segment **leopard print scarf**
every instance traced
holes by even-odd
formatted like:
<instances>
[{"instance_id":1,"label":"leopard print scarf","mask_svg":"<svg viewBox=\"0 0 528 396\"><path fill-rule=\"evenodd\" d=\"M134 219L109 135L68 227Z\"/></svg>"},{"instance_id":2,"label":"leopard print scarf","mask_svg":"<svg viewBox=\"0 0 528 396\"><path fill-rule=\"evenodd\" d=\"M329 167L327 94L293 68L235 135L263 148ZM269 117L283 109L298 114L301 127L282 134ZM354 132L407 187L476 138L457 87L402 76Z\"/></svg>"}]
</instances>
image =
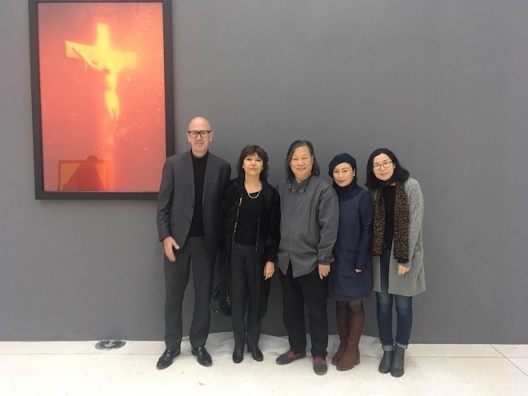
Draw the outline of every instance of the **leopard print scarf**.
<instances>
[{"instance_id":1,"label":"leopard print scarf","mask_svg":"<svg viewBox=\"0 0 528 396\"><path fill-rule=\"evenodd\" d=\"M395 258L403 260L405 263L409 258L409 239L408 230L409 226L407 194L406 194L403 183L397 183L395 191L394 224L393 253ZM380 187L376 192L374 207L373 234L373 250L372 255L379 256L383 248L385 224L385 208L382 190Z\"/></svg>"}]
</instances>

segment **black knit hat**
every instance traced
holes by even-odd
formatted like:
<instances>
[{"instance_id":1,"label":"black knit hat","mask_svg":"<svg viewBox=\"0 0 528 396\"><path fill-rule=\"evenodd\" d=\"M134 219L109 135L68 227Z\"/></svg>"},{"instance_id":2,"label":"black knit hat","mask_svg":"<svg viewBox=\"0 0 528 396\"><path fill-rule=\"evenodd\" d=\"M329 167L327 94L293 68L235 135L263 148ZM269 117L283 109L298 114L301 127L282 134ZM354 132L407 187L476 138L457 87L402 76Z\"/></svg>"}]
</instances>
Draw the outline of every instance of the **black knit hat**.
<instances>
[{"instance_id":1,"label":"black knit hat","mask_svg":"<svg viewBox=\"0 0 528 396\"><path fill-rule=\"evenodd\" d=\"M339 164L343 163L347 163L351 165L351 167L355 170L357 169L356 162L355 158L351 156L352 155L345 153L344 153L336 155L330 162L329 165L329 174L332 178L334 168Z\"/></svg>"}]
</instances>

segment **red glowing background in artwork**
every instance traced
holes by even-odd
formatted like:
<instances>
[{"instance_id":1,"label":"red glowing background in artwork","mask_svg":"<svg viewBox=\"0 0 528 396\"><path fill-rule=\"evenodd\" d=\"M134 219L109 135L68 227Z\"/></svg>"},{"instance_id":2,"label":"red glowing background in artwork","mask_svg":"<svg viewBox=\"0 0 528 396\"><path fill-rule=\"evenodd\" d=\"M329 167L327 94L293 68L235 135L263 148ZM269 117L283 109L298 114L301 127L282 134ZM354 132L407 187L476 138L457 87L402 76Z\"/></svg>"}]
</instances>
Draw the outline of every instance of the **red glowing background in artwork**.
<instances>
[{"instance_id":1,"label":"red glowing background in artwork","mask_svg":"<svg viewBox=\"0 0 528 396\"><path fill-rule=\"evenodd\" d=\"M40 87L44 191L87 191L154 192L159 188L160 175L165 156L165 118L163 27L162 7L161 3L90 3L78 2L74 3L40 3L38 8Z\"/></svg>"}]
</instances>

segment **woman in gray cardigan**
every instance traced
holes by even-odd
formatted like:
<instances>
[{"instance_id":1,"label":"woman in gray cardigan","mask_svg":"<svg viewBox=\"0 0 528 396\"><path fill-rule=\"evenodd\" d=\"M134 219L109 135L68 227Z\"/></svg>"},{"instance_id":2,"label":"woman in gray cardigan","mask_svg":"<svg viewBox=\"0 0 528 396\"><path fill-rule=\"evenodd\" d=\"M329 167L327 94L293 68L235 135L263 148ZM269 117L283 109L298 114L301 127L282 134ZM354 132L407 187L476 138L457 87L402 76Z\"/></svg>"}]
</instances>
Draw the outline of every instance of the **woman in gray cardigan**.
<instances>
[{"instance_id":1,"label":"woman in gray cardigan","mask_svg":"<svg viewBox=\"0 0 528 396\"><path fill-rule=\"evenodd\" d=\"M423 198L419 183L410 177L408 171L402 167L393 152L385 148L379 148L370 155L367 166L367 186L373 194L374 202L374 210L372 244L374 282L373 287L376 292L378 328L383 350L383 356L378 369L382 373L390 372L393 377L401 377L404 373L404 357L411 333L413 316L412 305L412 297L425 290L425 281L423 257L422 226L424 207ZM393 302L396 302L397 322L396 343L394 344L392 328L392 314Z\"/></svg>"}]
</instances>

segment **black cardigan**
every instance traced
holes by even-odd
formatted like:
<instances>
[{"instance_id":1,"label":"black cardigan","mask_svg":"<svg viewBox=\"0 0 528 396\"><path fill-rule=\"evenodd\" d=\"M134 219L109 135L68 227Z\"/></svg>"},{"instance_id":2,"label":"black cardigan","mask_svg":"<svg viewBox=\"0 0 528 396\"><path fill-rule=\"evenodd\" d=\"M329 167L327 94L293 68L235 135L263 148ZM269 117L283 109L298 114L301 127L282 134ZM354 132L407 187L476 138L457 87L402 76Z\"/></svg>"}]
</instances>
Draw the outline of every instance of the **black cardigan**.
<instances>
[{"instance_id":1,"label":"black cardigan","mask_svg":"<svg viewBox=\"0 0 528 396\"><path fill-rule=\"evenodd\" d=\"M263 210L258 223L257 236L255 251L262 253L265 261L270 261L277 262L277 254L280 237L280 200L277 190L270 185L266 181L262 181L262 186ZM238 210L241 198L245 193L243 179L240 177L232 180L225 188L222 199L222 222L221 249L226 257L230 257L233 243L235 225L238 220Z\"/></svg>"}]
</instances>

